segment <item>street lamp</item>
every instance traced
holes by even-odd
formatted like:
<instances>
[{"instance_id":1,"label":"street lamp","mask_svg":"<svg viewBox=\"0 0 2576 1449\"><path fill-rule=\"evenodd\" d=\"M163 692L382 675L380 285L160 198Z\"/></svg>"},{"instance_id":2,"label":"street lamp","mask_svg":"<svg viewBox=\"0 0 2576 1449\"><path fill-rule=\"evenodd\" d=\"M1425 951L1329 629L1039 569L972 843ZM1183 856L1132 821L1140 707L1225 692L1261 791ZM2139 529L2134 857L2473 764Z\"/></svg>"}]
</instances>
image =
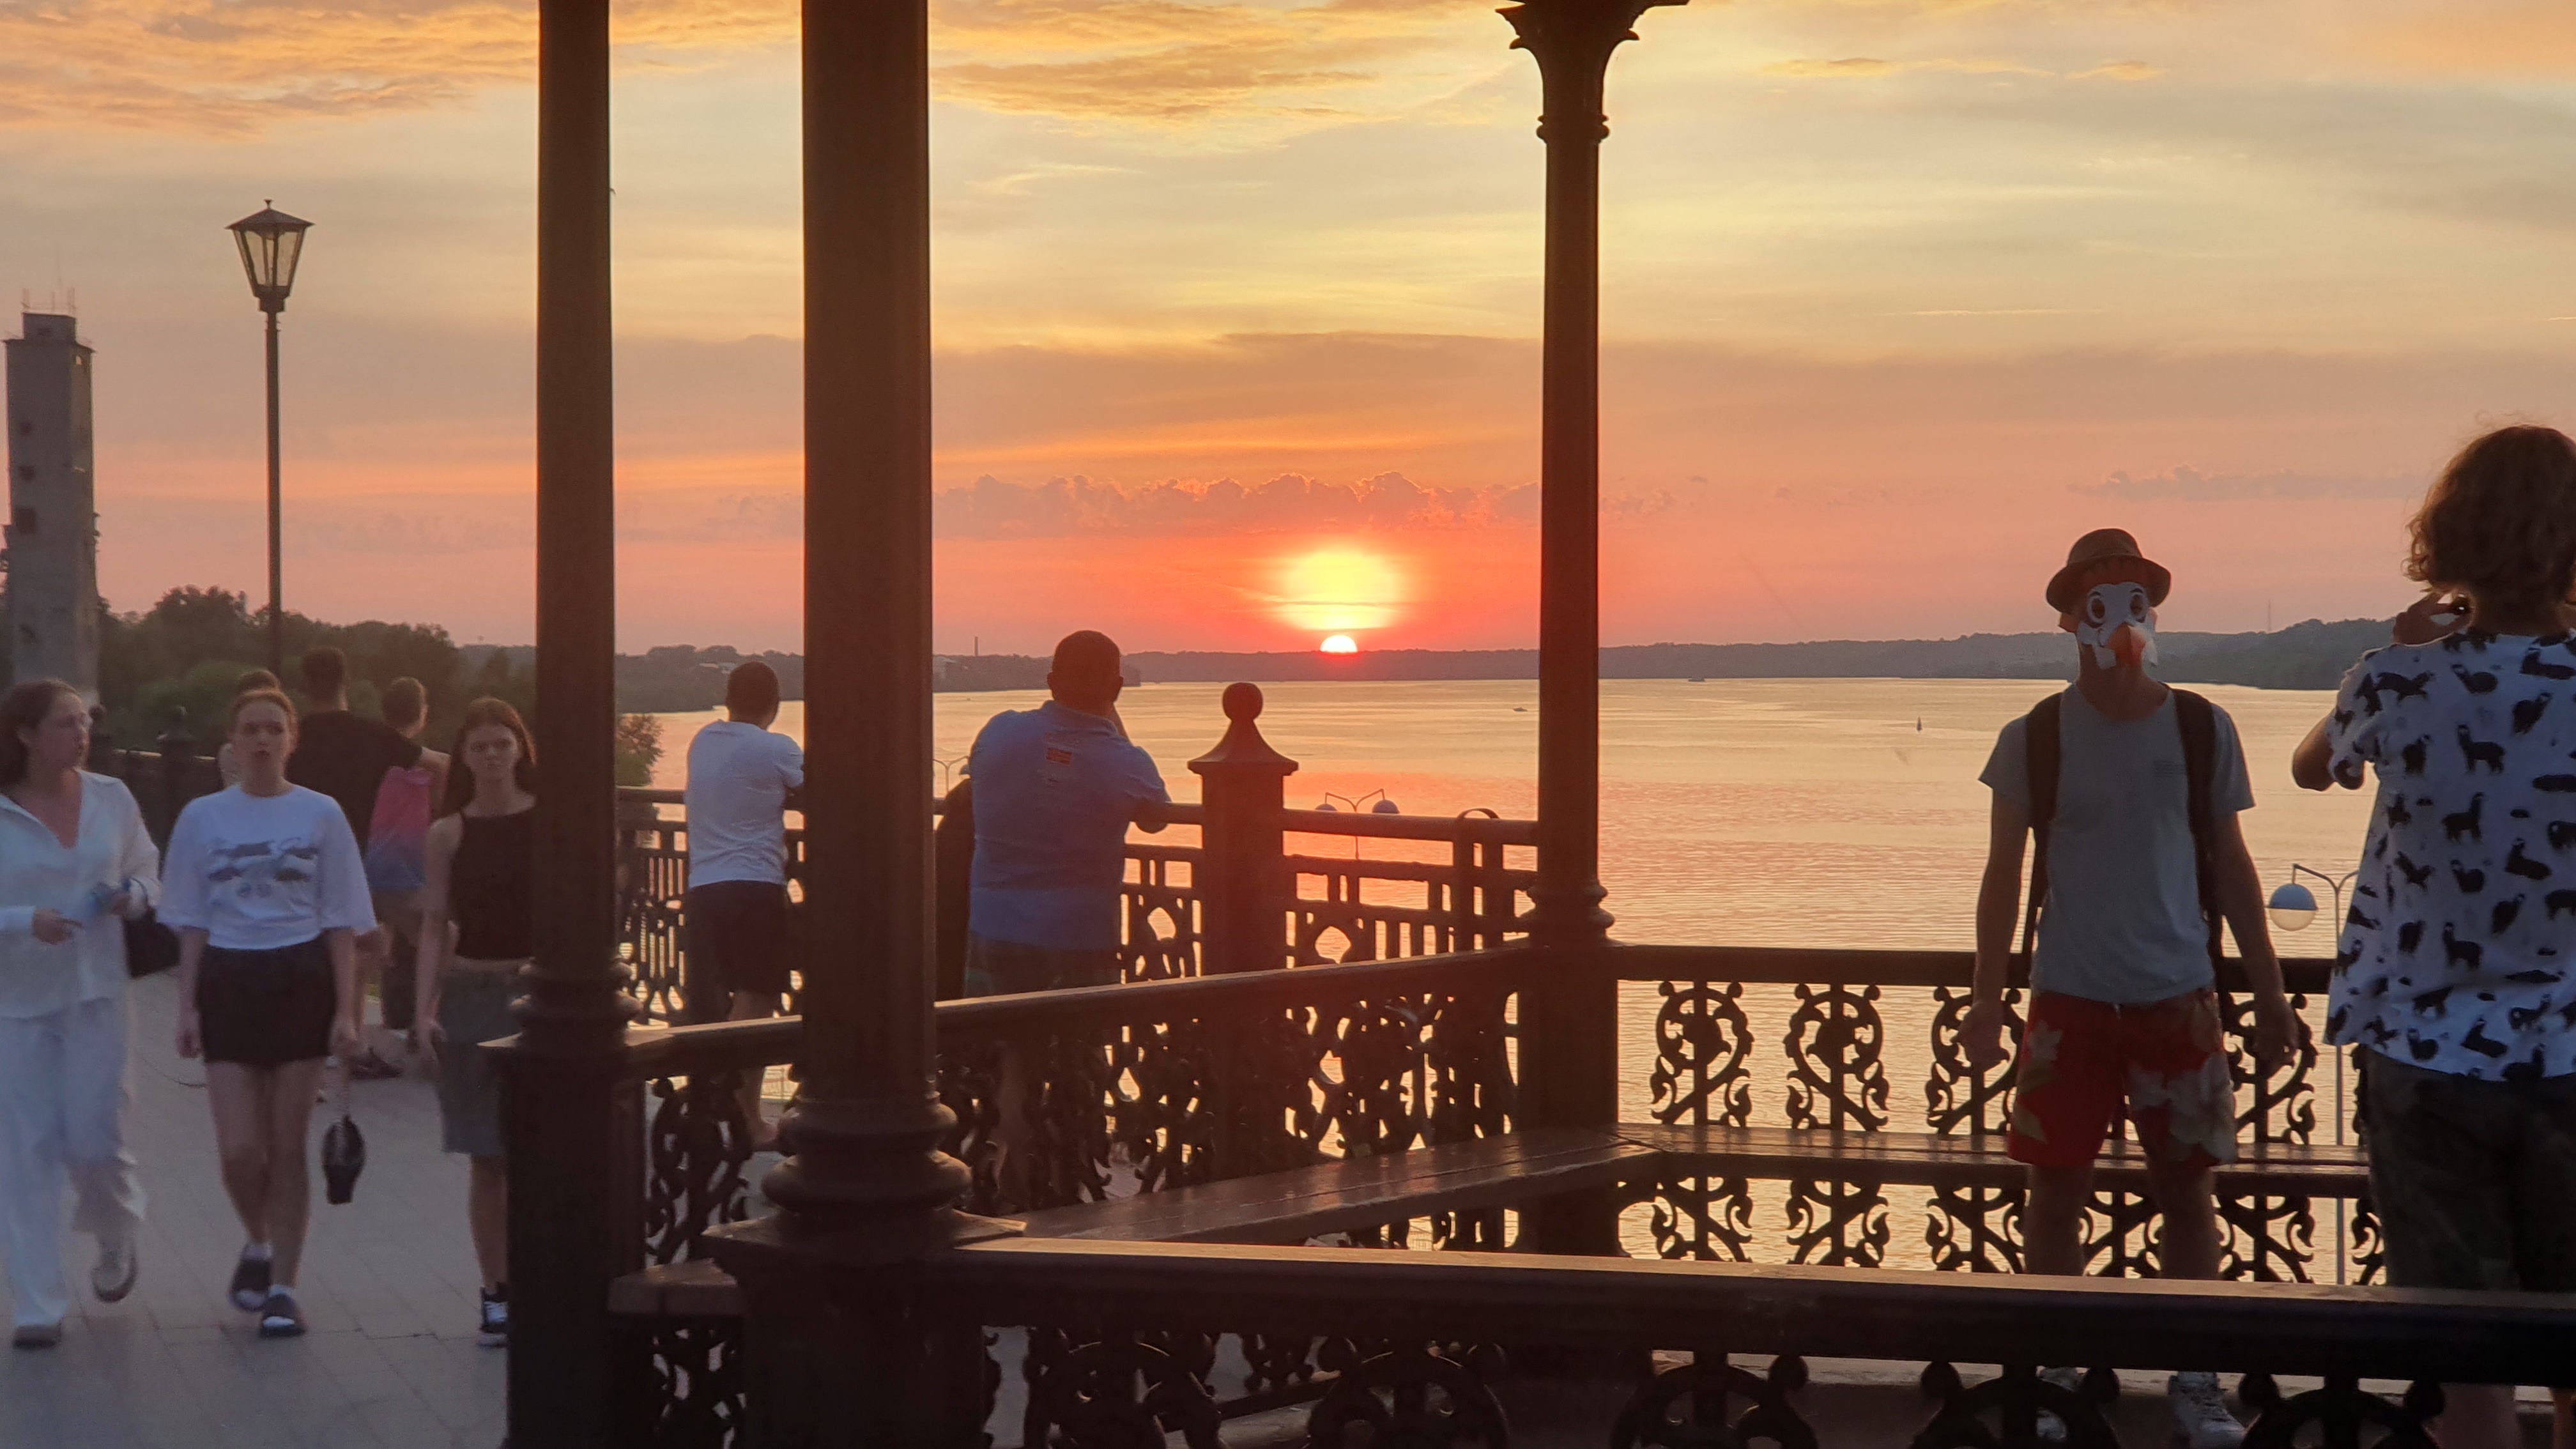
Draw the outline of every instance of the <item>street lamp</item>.
<instances>
[{"instance_id":1,"label":"street lamp","mask_svg":"<svg viewBox=\"0 0 2576 1449\"><path fill-rule=\"evenodd\" d=\"M1361 812L1363 802L1375 801L1369 808L1369 813L1384 814L1399 814L1399 808L1387 795L1382 787L1355 799L1332 792L1324 792L1324 799L1315 807L1318 812L1335 813L1337 808L1333 802L1338 801L1353 813ZM1351 841L1354 860L1360 856L1359 836L1353 835Z\"/></svg>"},{"instance_id":2,"label":"street lamp","mask_svg":"<svg viewBox=\"0 0 2576 1449\"><path fill-rule=\"evenodd\" d=\"M2295 862L2291 867L2292 878L2273 891L2268 904L2268 912L2273 925L2284 931L2294 932L2305 928L2318 915L2318 903L2312 891L2298 882L2297 877L2303 874L2314 878L2328 887L2332 896L2338 925L2342 918L2344 889L2359 872L2349 872L2339 879Z\"/></svg>"},{"instance_id":3,"label":"street lamp","mask_svg":"<svg viewBox=\"0 0 2576 1449\"><path fill-rule=\"evenodd\" d=\"M230 225L254 296L266 317L268 488L269 663L272 672L284 677L282 591L278 320L292 287L309 222L276 210L271 202L259 212Z\"/></svg>"}]
</instances>

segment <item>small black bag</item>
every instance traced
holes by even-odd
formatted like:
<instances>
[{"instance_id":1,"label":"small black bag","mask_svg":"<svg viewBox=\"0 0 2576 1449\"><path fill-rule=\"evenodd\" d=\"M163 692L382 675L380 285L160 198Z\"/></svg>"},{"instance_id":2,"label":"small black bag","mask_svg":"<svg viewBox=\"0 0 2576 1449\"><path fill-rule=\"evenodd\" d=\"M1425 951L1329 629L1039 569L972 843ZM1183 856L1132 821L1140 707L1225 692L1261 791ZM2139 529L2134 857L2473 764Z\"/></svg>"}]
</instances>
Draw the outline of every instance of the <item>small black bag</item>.
<instances>
[{"instance_id":1,"label":"small black bag","mask_svg":"<svg viewBox=\"0 0 2576 1449\"><path fill-rule=\"evenodd\" d=\"M179 962L180 946L176 932L158 920L156 911L148 909L140 916L122 921L129 977L138 979L173 969Z\"/></svg>"},{"instance_id":2,"label":"small black bag","mask_svg":"<svg viewBox=\"0 0 2576 1449\"><path fill-rule=\"evenodd\" d=\"M326 1181L326 1201L332 1205L345 1205L352 1201L356 1183L366 1163L366 1149L363 1135L350 1114L348 1086L344 1066L340 1092L342 1117L325 1129L319 1153Z\"/></svg>"}]
</instances>

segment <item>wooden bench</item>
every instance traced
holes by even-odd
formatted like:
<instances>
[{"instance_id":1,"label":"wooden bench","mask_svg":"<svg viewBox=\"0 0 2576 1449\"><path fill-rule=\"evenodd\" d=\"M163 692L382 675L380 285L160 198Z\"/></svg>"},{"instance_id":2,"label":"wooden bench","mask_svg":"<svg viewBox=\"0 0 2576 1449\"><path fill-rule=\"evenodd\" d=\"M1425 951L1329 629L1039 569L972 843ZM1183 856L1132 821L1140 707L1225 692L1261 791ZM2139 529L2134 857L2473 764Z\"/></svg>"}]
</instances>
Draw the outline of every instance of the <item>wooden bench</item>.
<instances>
[{"instance_id":1,"label":"wooden bench","mask_svg":"<svg viewBox=\"0 0 2576 1449\"><path fill-rule=\"evenodd\" d=\"M1657 1149L1630 1141L1615 1129L1553 1129L1321 1163L1302 1168L1023 1214L1025 1238L1131 1242L1295 1244L1323 1235L1378 1227L1394 1219L1508 1206L1565 1192L1615 1186L1652 1176L1659 1160ZM619 1316L686 1319L740 1316L740 1296L729 1276L709 1259L645 1268L613 1282L609 1310Z\"/></svg>"},{"instance_id":2,"label":"wooden bench","mask_svg":"<svg viewBox=\"0 0 2576 1449\"><path fill-rule=\"evenodd\" d=\"M1275 1173L1025 1214L1026 1237L1138 1242L1292 1244L1322 1235L1377 1227L1395 1219L1505 1206L1588 1188L1613 1186L1654 1174L1657 1150L1625 1139L1616 1129L1551 1129L1331 1162Z\"/></svg>"},{"instance_id":3,"label":"wooden bench","mask_svg":"<svg viewBox=\"0 0 2576 1449\"><path fill-rule=\"evenodd\" d=\"M1537 1130L1050 1209L1024 1215L1024 1238L1099 1242L1294 1245L1329 1234L1370 1229L1400 1218L1510 1206L1570 1192L1686 1175L1781 1180L1861 1181L1882 1185L2019 1187L2026 1169L2007 1156L2003 1136L1623 1123L1615 1128ZM2358 1146L2274 1142L2240 1144L2241 1160L2217 1169L2220 1192L2350 1199L2367 1188L2367 1160ZM742 1305L731 1279L710 1260L692 1260L626 1274L611 1287L610 1312L631 1317L697 1319L739 1317ZM2101 1188L2143 1192L2147 1177L2135 1143L2106 1145L2095 1179Z\"/></svg>"},{"instance_id":4,"label":"wooden bench","mask_svg":"<svg viewBox=\"0 0 2576 1449\"><path fill-rule=\"evenodd\" d=\"M1651 1150L1674 1172L1771 1180L1859 1180L1883 1184L2019 1188L2025 1180L2025 1166L2008 1158L2004 1137L1798 1128L1631 1124L1616 1129L1626 1141ZM2239 1143L2240 1160L2216 1169L2220 1193L2356 1198L2367 1189L2367 1158L2359 1146L2283 1142ZM2146 1169L2135 1142L2107 1143L2097 1165L2096 1186L2143 1193Z\"/></svg>"}]
</instances>

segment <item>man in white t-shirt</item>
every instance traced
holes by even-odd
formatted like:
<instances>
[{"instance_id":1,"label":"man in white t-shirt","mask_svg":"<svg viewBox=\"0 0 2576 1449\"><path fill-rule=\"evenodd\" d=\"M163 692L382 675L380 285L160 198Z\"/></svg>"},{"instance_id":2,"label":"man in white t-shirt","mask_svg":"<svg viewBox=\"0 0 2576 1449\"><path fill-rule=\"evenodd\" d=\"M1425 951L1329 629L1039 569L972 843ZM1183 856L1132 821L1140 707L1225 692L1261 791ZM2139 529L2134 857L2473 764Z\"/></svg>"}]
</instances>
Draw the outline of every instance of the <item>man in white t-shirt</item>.
<instances>
[{"instance_id":1,"label":"man in white t-shirt","mask_svg":"<svg viewBox=\"0 0 2576 1449\"><path fill-rule=\"evenodd\" d=\"M689 745L685 793L688 863L684 916L684 1019L693 1023L772 1016L789 986L784 796L804 783L803 752L794 740L769 730L779 711L780 683L770 665L756 659L737 666L727 678L727 718L704 726ZM757 1078L745 1085L745 1107L758 1149L772 1140L760 1113Z\"/></svg>"}]
</instances>

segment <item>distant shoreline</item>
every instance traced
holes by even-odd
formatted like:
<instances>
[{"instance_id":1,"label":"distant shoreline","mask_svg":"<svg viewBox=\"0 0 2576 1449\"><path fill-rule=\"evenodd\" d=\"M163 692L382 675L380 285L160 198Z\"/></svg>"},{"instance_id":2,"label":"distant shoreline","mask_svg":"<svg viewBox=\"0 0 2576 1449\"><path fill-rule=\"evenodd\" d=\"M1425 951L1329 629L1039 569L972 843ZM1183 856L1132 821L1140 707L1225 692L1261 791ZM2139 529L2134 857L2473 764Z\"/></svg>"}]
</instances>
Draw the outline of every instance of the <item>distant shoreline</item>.
<instances>
[{"instance_id":1,"label":"distant shoreline","mask_svg":"<svg viewBox=\"0 0 2576 1449\"><path fill-rule=\"evenodd\" d=\"M2035 632L1910 641L1826 641L1786 644L1660 644L1606 647L1601 652L1600 678L1609 679L1867 678L2068 680L2074 676L2074 647L2063 632ZM1404 650L1328 655L1315 652L1146 651L1126 656L1132 683L1527 680L1537 677L1537 650ZM2172 682L2292 689L2333 689L2359 655L2388 642L2385 619L2311 621L2269 633L2167 633L2159 636L2160 676ZM678 713L713 708L721 702L723 676L736 662L759 656L778 670L786 698L802 698L803 658L778 652L752 656L724 647L671 646L618 658L619 709L629 712ZM944 693L1043 688L1048 661L1035 655L939 656L933 688Z\"/></svg>"}]
</instances>

